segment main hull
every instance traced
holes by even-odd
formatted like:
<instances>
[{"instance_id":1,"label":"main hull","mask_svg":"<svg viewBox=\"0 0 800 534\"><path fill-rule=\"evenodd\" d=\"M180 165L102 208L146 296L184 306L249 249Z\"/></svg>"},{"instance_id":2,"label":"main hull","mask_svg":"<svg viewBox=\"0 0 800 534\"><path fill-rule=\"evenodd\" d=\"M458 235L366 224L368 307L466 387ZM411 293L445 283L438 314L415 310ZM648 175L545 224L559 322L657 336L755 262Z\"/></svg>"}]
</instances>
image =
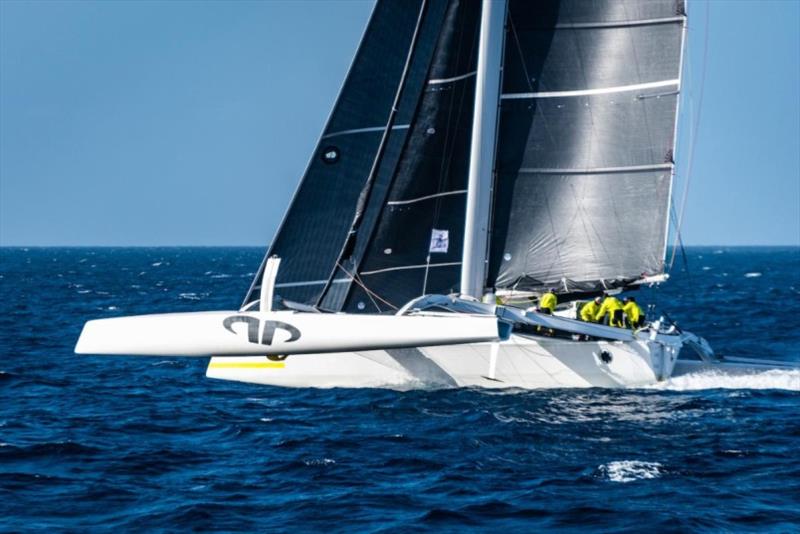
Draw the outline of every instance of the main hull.
<instances>
[{"instance_id":1,"label":"main hull","mask_svg":"<svg viewBox=\"0 0 800 534\"><path fill-rule=\"evenodd\" d=\"M651 384L670 377L681 345L654 343L647 340L623 341L579 341L513 334L507 341L370 351L296 355L280 360L263 357L212 357L206 375L211 378L285 387L382 387L394 389L452 387L516 388L534 389L541 388L633 387Z\"/></svg>"}]
</instances>

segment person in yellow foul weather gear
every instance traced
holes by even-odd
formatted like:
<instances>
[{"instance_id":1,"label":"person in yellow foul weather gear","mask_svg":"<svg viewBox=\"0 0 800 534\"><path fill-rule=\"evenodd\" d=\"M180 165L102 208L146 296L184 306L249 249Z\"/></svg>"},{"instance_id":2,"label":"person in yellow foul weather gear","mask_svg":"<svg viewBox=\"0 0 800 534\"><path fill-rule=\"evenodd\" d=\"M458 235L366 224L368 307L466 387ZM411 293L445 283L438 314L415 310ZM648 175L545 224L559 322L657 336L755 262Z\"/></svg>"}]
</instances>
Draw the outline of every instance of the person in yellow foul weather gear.
<instances>
[{"instance_id":1,"label":"person in yellow foul weather gear","mask_svg":"<svg viewBox=\"0 0 800 534\"><path fill-rule=\"evenodd\" d=\"M555 294L555 289L550 288L547 293L543 294L540 298L538 306L539 312L552 315L553 314L557 304L557 298Z\"/></svg>"},{"instance_id":2,"label":"person in yellow foul weather gear","mask_svg":"<svg viewBox=\"0 0 800 534\"><path fill-rule=\"evenodd\" d=\"M602 321L607 315L607 319L603 323L616 327L623 327L623 307L621 302L615 297L608 294L603 301L601 306L595 317L595 321L598 322Z\"/></svg>"},{"instance_id":3,"label":"person in yellow foul weather gear","mask_svg":"<svg viewBox=\"0 0 800 534\"><path fill-rule=\"evenodd\" d=\"M585 322L595 322L595 317L600 308L601 298L597 296L594 300L584 304L580 311L580 319Z\"/></svg>"},{"instance_id":4,"label":"person in yellow foul weather gear","mask_svg":"<svg viewBox=\"0 0 800 534\"><path fill-rule=\"evenodd\" d=\"M639 328L644 324L645 314L636 302L634 297L629 296L624 299L623 311L624 313L627 326L634 329Z\"/></svg>"}]
</instances>

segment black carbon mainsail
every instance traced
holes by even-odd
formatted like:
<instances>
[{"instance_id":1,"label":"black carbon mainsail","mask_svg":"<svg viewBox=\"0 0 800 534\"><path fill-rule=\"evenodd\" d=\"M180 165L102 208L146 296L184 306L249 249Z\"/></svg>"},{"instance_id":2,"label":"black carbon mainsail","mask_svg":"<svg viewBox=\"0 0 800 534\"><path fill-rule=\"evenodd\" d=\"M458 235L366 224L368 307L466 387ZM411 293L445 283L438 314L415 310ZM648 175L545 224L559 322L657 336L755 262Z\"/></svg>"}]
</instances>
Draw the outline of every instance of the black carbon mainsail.
<instances>
[{"instance_id":1,"label":"black carbon mainsail","mask_svg":"<svg viewBox=\"0 0 800 534\"><path fill-rule=\"evenodd\" d=\"M620 287L663 272L685 19L682 0L508 0L495 159L491 230L486 256L486 288L532 291L554 286L567 293ZM268 254L283 258L274 293L280 298L333 311L388 313L421 294L458 292L460 282L481 11L481 0L379 0L322 138ZM246 297L245 306L258 299L263 265ZM391 106L397 97L400 102L394 115Z\"/></svg>"},{"instance_id":2,"label":"black carbon mainsail","mask_svg":"<svg viewBox=\"0 0 800 534\"><path fill-rule=\"evenodd\" d=\"M496 187L488 285L503 289L538 290L551 285L565 292L620 287L643 277L663 273L667 220L673 164L674 137L685 17L682 2L674 0L570 0L533 2L510 0L496 164Z\"/></svg>"}]
</instances>

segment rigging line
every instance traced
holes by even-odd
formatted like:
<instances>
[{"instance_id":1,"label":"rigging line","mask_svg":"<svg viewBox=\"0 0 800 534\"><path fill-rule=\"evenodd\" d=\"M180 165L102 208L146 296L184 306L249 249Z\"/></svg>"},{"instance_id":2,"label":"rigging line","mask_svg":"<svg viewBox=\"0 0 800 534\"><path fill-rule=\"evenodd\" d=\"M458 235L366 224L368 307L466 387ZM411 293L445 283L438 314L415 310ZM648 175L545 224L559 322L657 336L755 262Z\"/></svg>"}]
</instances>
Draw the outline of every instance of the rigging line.
<instances>
[{"instance_id":1,"label":"rigging line","mask_svg":"<svg viewBox=\"0 0 800 534\"><path fill-rule=\"evenodd\" d=\"M530 92L533 93L533 85L530 78L524 58L520 41L516 28L513 21L513 17L510 8L509 9L508 15L509 25L511 29L520 59L522 68L525 75L526 83Z\"/></svg>"},{"instance_id":2,"label":"rigging line","mask_svg":"<svg viewBox=\"0 0 800 534\"><path fill-rule=\"evenodd\" d=\"M431 258L430 253L429 253L426 259L426 263L424 276L422 293L423 297L426 293L427 289L427 284Z\"/></svg>"},{"instance_id":3,"label":"rigging line","mask_svg":"<svg viewBox=\"0 0 800 534\"><path fill-rule=\"evenodd\" d=\"M589 245L592 256L596 262L597 258L597 253L596 253L587 227L586 220L588 216L583 205L583 201L585 198L586 192L585 188L582 188L582 198L579 199L577 193L576 193L574 184L570 184L570 189L577 208L576 215L580 217L580 221L583 228L586 239Z\"/></svg>"},{"instance_id":4,"label":"rigging line","mask_svg":"<svg viewBox=\"0 0 800 534\"><path fill-rule=\"evenodd\" d=\"M528 71L520 40L515 26L513 20L513 14L510 5L508 11L508 18L516 46L522 68L525 75L526 84L531 95L536 94L534 90L532 81ZM549 127L546 117L542 117L542 125L546 134L552 143L556 144L557 142ZM533 121L535 114L535 109L536 103L532 103L528 105L528 110L532 110L531 117L531 122ZM504 96L501 91L500 99L503 100Z\"/></svg>"},{"instance_id":5,"label":"rigging line","mask_svg":"<svg viewBox=\"0 0 800 534\"><path fill-rule=\"evenodd\" d=\"M681 231L692 174L692 169L694 158L694 154L697 141L697 133L699 130L703 98L704 94L707 65L709 34L710 2L706 2L705 11L704 37L700 83L700 91L697 103L697 112L692 127L692 137L689 149L686 174L686 183L683 190L681 204L677 224L675 241L673 243L673 251L670 263L670 268L672 267L675 257L675 243L682 242Z\"/></svg>"},{"instance_id":6,"label":"rigging line","mask_svg":"<svg viewBox=\"0 0 800 534\"><path fill-rule=\"evenodd\" d=\"M367 294L367 295L374 306L375 306L379 313L382 311L373 297L370 291L367 290L366 286L362 283L358 277L357 271L355 274L350 274L352 281L363 288ZM340 265L338 266L347 272L343 266ZM349 290L348 293L349 295Z\"/></svg>"},{"instance_id":7,"label":"rigging line","mask_svg":"<svg viewBox=\"0 0 800 534\"><path fill-rule=\"evenodd\" d=\"M345 273L354 282L358 285L365 291L379 311L382 311L373 298L377 299L385 304L394 310L398 310L399 308L381 297L376 293L369 289L360 279L357 274L355 275L351 274L345 267L338 263L337 262L337 267L341 268Z\"/></svg>"},{"instance_id":8,"label":"rigging line","mask_svg":"<svg viewBox=\"0 0 800 534\"><path fill-rule=\"evenodd\" d=\"M550 200L549 195L544 195L545 206L552 231L552 235L554 239L557 258L553 261L547 269L547 277L549 278L553 270L554 265L558 262L561 272L565 271L565 264L561 256L561 247L560 247L558 235L550 207ZM527 257L526 259L526 266L527 264Z\"/></svg>"},{"instance_id":9,"label":"rigging line","mask_svg":"<svg viewBox=\"0 0 800 534\"><path fill-rule=\"evenodd\" d=\"M345 259L352 257L356 243L356 238L374 188L374 184L377 177L400 104L406 80L409 73L427 6L427 0L422 0L403 69L391 108L387 123L369 173L358 199L353 220L342 247L326 283L317 300L315 306L319 308L327 294L337 270Z\"/></svg>"},{"instance_id":10,"label":"rigging line","mask_svg":"<svg viewBox=\"0 0 800 534\"><path fill-rule=\"evenodd\" d=\"M522 45L519 39L519 35L517 32L517 28L514 24L514 19L510 4L508 10L508 24L511 28L511 33L514 38L514 42L517 46L517 52L519 55L519 60L522 67L522 72L525 73L525 82L531 95L536 94L533 89L533 83L529 74L527 65L525 63L525 57L522 51ZM544 130L551 142L555 145L557 142L547 122L547 117L543 115L541 123ZM531 122L533 122L536 110L536 102L528 104L528 110L531 111ZM500 100L502 101L504 98L501 85Z\"/></svg>"},{"instance_id":11,"label":"rigging line","mask_svg":"<svg viewBox=\"0 0 800 534\"><path fill-rule=\"evenodd\" d=\"M689 268L688 260L682 238L678 232L676 244L674 246L679 246L681 253L682 261L687 278L690 286L694 286ZM671 205L670 213L673 224L675 224L676 215L674 205ZM671 271L673 267L671 263L669 270ZM675 251L674 251L672 256L674 261Z\"/></svg>"},{"instance_id":12,"label":"rigging line","mask_svg":"<svg viewBox=\"0 0 800 534\"><path fill-rule=\"evenodd\" d=\"M532 81L528 71L520 41L516 28L513 21L513 13L509 4L508 13L509 26L511 27L512 32L519 56L521 64L529 91L527 94L533 95L535 94ZM557 142L548 125L546 118L543 116L541 122L546 134L554 146ZM528 110L534 110L531 114L531 121L533 121L535 112L535 103L528 104ZM504 99L501 86L501 93L500 97L501 101Z\"/></svg>"}]
</instances>

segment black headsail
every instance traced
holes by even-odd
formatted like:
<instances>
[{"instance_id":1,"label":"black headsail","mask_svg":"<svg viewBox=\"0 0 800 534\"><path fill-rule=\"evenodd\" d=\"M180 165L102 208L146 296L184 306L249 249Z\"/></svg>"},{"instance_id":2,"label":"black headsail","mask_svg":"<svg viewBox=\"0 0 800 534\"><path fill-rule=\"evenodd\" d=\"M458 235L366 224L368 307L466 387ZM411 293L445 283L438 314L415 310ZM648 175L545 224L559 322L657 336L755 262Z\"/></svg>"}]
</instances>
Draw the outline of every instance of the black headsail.
<instances>
[{"instance_id":1,"label":"black headsail","mask_svg":"<svg viewBox=\"0 0 800 534\"><path fill-rule=\"evenodd\" d=\"M345 311L374 313L390 311L425 293L450 293L458 290L463 240L466 192L474 96L481 5L479 0L451 0L448 4L421 99L411 122L409 132L376 225L357 264L358 282L350 284L344 307Z\"/></svg>"},{"instance_id":2,"label":"black headsail","mask_svg":"<svg viewBox=\"0 0 800 534\"><path fill-rule=\"evenodd\" d=\"M279 255L282 261L276 284L276 296L305 304L315 304L322 293L345 240L367 178L375 161L404 69L414 35L418 32L412 63L405 78L405 85L376 175L372 197L365 210L361 227L370 228L386 193L386 185L395 168L423 87L447 5L447 1L403 0L379 0L376 5L355 58L326 127L285 217L266 256ZM263 262L242 305L247 306L258 299L264 265ZM335 286L350 279L342 274L333 280Z\"/></svg>"},{"instance_id":3,"label":"black headsail","mask_svg":"<svg viewBox=\"0 0 800 534\"><path fill-rule=\"evenodd\" d=\"M510 0L507 30L496 166L496 185L488 287L537 291L551 285L566 291L588 291L623 286L645 276L662 273L665 250L685 14L681 0L544 0L538 1Z\"/></svg>"}]
</instances>

